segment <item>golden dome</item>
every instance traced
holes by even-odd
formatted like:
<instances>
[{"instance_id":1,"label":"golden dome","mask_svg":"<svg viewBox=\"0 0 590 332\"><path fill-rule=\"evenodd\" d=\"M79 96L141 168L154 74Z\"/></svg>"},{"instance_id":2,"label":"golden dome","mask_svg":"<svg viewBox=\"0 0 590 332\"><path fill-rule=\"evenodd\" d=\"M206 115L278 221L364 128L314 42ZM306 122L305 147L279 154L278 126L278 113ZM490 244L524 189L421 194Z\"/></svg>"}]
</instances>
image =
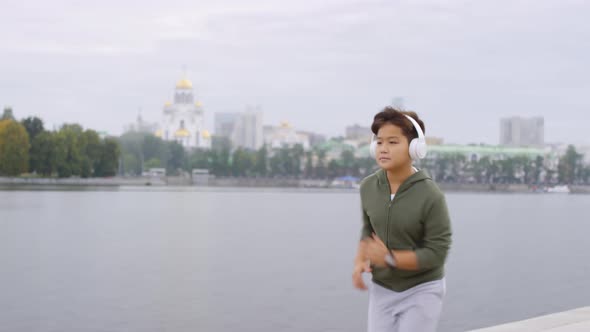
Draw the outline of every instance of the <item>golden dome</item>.
<instances>
[{"instance_id":1,"label":"golden dome","mask_svg":"<svg viewBox=\"0 0 590 332\"><path fill-rule=\"evenodd\" d=\"M160 129L156 131L155 134L156 137L162 138L163 134L162 130Z\"/></svg>"},{"instance_id":2,"label":"golden dome","mask_svg":"<svg viewBox=\"0 0 590 332\"><path fill-rule=\"evenodd\" d=\"M174 135L176 136L174 137L189 137L190 135L189 131L185 129L180 129L176 131Z\"/></svg>"},{"instance_id":3,"label":"golden dome","mask_svg":"<svg viewBox=\"0 0 590 332\"><path fill-rule=\"evenodd\" d=\"M202 106L202 103L200 101L196 101L198 102L195 102L195 106L200 107Z\"/></svg>"},{"instance_id":4,"label":"golden dome","mask_svg":"<svg viewBox=\"0 0 590 332\"><path fill-rule=\"evenodd\" d=\"M283 121L282 123L281 121L280 127L285 128L291 128L291 124L289 122L285 121Z\"/></svg>"},{"instance_id":5,"label":"golden dome","mask_svg":"<svg viewBox=\"0 0 590 332\"><path fill-rule=\"evenodd\" d=\"M202 138L208 139L212 137L211 136L209 132L210 131L204 130L201 134Z\"/></svg>"},{"instance_id":6,"label":"golden dome","mask_svg":"<svg viewBox=\"0 0 590 332\"><path fill-rule=\"evenodd\" d=\"M190 80L186 79L182 79L176 83L176 88L191 89L192 87L192 83Z\"/></svg>"},{"instance_id":7,"label":"golden dome","mask_svg":"<svg viewBox=\"0 0 590 332\"><path fill-rule=\"evenodd\" d=\"M173 105L172 104L172 103L168 101L164 104L165 107Z\"/></svg>"}]
</instances>

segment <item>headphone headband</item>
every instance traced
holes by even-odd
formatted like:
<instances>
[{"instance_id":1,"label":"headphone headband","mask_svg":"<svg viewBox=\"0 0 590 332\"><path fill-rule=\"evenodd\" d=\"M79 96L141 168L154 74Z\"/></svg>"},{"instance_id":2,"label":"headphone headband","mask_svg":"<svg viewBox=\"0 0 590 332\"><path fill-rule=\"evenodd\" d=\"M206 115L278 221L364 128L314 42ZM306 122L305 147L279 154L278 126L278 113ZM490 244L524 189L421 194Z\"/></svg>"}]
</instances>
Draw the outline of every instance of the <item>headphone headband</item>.
<instances>
[{"instance_id":1,"label":"headphone headband","mask_svg":"<svg viewBox=\"0 0 590 332\"><path fill-rule=\"evenodd\" d=\"M425 139L425 136L420 126L416 120L412 117L406 114L404 114L406 118L408 118L411 122L416 130L418 134L418 138L423 139Z\"/></svg>"}]
</instances>

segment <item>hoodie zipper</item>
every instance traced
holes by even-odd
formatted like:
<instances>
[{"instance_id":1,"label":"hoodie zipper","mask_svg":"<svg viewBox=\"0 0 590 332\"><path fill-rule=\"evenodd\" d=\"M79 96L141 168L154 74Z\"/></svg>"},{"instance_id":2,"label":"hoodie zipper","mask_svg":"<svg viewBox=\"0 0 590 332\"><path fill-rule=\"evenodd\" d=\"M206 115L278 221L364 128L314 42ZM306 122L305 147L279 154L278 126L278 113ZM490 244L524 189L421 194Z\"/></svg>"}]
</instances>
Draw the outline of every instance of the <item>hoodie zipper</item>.
<instances>
[{"instance_id":1,"label":"hoodie zipper","mask_svg":"<svg viewBox=\"0 0 590 332\"><path fill-rule=\"evenodd\" d=\"M391 188L388 181L387 185L388 187L388 210L387 214L386 233L386 240L385 244L389 251L390 246L389 245L389 235L390 217L391 209L393 202L394 199L395 201L395 195L392 201L391 196ZM398 187L398 191L399 193L399 189ZM397 197L397 193L396 191L396 195ZM387 180L387 175L386 178Z\"/></svg>"},{"instance_id":2,"label":"hoodie zipper","mask_svg":"<svg viewBox=\"0 0 590 332\"><path fill-rule=\"evenodd\" d=\"M391 188L389 183L387 179L387 175L385 175L386 181L387 181L388 193L388 202L389 200L388 207L387 217L386 230L386 240L385 244L389 251L389 232L390 216L391 208L394 202L398 195L401 191L403 185L404 185L405 181L399 186L393 199L392 201L391 196ZM414 167L415 172L411 175L409 176L411 176L418 172L419 170Z\"/></svg>"},{"instance_id":3,"label":"hoodie zipper","mask_svg":"<svg viewBox=\"0 0 590 332\"><path fill-rule=\"evenodd\" d=\"M391 194L389 194L389 196L388 201L389 199L388 208L387 218L386 229L386 247L388 248L388 252L390 250L389 247L389 232L390 216L391 208L393 201L391 198ZM394 198L395 200L395 197Z\"/></svg>"}]
</instances>

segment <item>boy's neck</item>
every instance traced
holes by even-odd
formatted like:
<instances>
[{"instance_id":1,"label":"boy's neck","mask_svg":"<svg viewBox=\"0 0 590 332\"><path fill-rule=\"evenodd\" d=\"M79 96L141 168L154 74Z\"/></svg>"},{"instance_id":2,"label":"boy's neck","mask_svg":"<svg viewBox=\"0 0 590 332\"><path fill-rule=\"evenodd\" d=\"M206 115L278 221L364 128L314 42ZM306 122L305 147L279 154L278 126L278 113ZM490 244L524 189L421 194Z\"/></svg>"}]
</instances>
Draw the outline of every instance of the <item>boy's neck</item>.
<instances>
[{"instance_id":1,"label":"boy's neck","mask_svg":"<svg viewBox=\"0 0 590 332\"><path fill-rule=\"evenodd\" d=\"M386 172L387 178L389 183L392 188L394 187L396 188L400 186L408 177L415 173L413 165L409 164L411 165L404 166L398 169L390 170L386 170Z\"/></svg>"}]
</instances>

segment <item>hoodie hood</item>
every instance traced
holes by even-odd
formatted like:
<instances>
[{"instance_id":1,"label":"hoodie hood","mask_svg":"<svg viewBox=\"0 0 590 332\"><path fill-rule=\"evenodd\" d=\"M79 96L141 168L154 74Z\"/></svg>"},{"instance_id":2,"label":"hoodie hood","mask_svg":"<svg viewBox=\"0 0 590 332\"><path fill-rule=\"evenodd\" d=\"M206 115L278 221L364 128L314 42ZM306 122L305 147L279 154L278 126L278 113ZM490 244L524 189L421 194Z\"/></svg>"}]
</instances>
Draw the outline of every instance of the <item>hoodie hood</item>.
<instances>
[{"instance_id":1,"label":"hoodie hood","mask_svg":"<svg viewBox=\"0 0 590 332\"><path fill-rule=\"evenodd\" d=\"M426 180L431 180L431 178L426 171L422 170L418 170L418 171L414 173L410 176L402 183L398 189L397 193L401 193L411 187L416 183ZM389 193L390 191L389 182L387 178L386 171L383 169L381 169L376 172L379 187L383 189Z\"/></svg>"}]
</instances>

